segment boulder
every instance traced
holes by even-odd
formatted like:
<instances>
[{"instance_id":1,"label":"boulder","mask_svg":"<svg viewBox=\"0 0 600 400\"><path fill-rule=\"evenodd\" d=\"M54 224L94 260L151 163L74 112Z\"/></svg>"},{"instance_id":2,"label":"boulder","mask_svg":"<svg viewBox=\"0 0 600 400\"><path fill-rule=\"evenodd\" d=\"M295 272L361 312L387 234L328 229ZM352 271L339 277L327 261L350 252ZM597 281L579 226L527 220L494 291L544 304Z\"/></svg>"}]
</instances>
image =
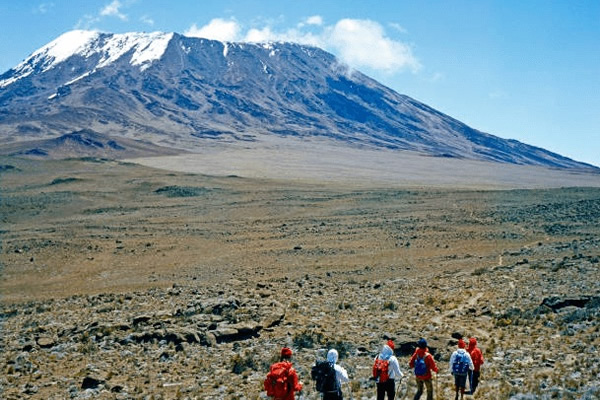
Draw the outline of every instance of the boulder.
<instances>
[{"instance_id":1,"label":"boulder","mask_svg":"<svg viewBox=\"0 0 600 400\"><path fill-rule=\"evenodd\" d=\"M142 324L149 322L152 318L151 316L147 314L142 314L144 315L139 315L135 317L134 317L132 321L133 325L137 325Z\"/></svg>"},{"instance_id":2,"label":"boulder","mask_svg":"<svg viewBox=\"0 0 600 400\"><path fill-rule=\"evenodd\" d=\"M54 347L56 343L55 339L47 336L41 336L36 339L36 342L40 348L49 348Z\"/></svg>"},{"instance_id":3,"label":"boulder","mask_svg":"<svg viewBox=\"0 0 600 400\"><path fill-rule=\"evenodd\" d=\"M587 307L588 305L596 307L600 304L600 296L595 296L584 295L582 296L553 296L544 298L541 304L543 306L549 307L551 309L556 312L558 310L568 307L576 307L580 308Z\"/></svg>"},{"instance_id":4,"label":"boulder","mask_svg":"<svg viewBox=\"0 0 600 400\"><path fill-rule=\"evenodd\" d=\"M211 332L214 334L217 343L231 342L249 339L259 336L259 332L263 326L252 321L248 321L250 322L246 322L233 325L228 325L218 328Z\"/></svg>"},{"instance_id":5,"label":"boulder","mask_svg":"<svg viewBox=\"0 0 600 400\"><path fill-rule=\"evenodd\" d=\"M396 356L411 356L417 348L417 343L420 338L415 338L410 336L406 334L398 334L394 340L395 346L394 352ZM436 360L439 360L440 356L440 351L444 346L439 340L433 339L427 339L429 352L433 355Z\"/></svg>"},{"instance_id":6,"label":"boulder","mask_svg":"<svg viewBox=\"0 0 600 400\"><path fill-rule=\"evenodd\" d=\"M95 389L99 387L100 385L104 383L104 380L100 379L96 377L86 376L83 380L81 386L82 389Z\"/></svg>"}]
</instances>

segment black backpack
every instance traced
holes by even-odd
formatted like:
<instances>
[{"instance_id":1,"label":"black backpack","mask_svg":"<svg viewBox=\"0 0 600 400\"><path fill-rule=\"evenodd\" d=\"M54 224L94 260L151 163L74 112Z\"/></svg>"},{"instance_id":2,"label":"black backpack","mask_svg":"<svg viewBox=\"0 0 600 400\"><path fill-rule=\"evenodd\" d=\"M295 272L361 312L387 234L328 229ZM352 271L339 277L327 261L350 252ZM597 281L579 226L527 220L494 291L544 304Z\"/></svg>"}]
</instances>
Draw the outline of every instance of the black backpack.
<instances>
[{"instance_id":1,"label":"black backpack","mask_svg":"<svg viewBox=\"0 0 600 400\"><path fill-rule=\"evenodd\" d=\"M338 382L335 369L334 364L328 361L316 361L315 365L311 369L311 377L315 382L315 386L317 391L323 393L339 393L341 389Z\"/></svg>"}]
</instances>

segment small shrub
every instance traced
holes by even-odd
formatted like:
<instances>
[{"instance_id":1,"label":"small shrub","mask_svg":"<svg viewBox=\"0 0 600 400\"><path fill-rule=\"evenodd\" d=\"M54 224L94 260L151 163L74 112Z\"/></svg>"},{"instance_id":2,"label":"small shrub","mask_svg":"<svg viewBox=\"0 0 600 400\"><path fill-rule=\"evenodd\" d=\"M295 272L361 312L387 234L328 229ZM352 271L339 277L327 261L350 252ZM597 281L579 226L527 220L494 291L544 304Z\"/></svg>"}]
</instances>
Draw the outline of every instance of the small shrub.
<instances>
[{"instance_id":1,"label":"small shrub","mask_svg":"<svg viewBox=\"0 0 600 400\"><path fill-rule=\"evenodd\" d=\"M425 300L425 305L429 306L433 306L436 302L436 299L432 296L428 296Z\"/></svg>"},{"instance_id":2,"label":"small shrub","mask_svg":"<svg viewBox=\"0 0 600 400\"><path fill-rule=\"evenodd\" d=\"M317 344L322 344L324 337L322 333L314 330L305 330L293 336L293 342L294 346L300 349L305 348L313 348Z\"/></svg>"},{"instance_id":3,"label":"small shrub","mask_svg":"<svg viewBox=\"0 0 600 400\"><path fill-rule=\"evenodd\" d=\"M499 327L504 327L509 326L512 324L512 320L507 318L498 318L500 319L496 320L496 326Z\"/></svg>"},{"instance_id":4,"label":"small shrub","mask_svg":"<svg viewBox=\"0 0 600 400\"><path fill-rule=\"evenodd\" d=\"M159 194L163 194L169 197L194 197L203 195L208 193L212 190L202 187L176 186L166 186L155 190L155 193Z\"/></svg>"},{"instance_id":5,"label":"small shrub","mask_svg":"<svg viewBox=\"0 0 600 400\"><path fill-rule=\"evenodd\" d=\"M328 349L332 348L337 350L340 358L341 359L348 357L354 349L354 345L350 343L339 340L335 340L337 341L327 341L324 346Z\"/></svg>"},{"instance_id":6,"label":"small shrub","mask_svg":"<svg viewBox=\"0 0 600 400\"><path fill-rule=\"evenodd\" d=\"M258 370L257 365L255 361L252 356L244 353L244 355L236 354L232 357L231 366L232 364L231 371L236 374L241 374L248 369Z\"/></svg>"}]
</instances>

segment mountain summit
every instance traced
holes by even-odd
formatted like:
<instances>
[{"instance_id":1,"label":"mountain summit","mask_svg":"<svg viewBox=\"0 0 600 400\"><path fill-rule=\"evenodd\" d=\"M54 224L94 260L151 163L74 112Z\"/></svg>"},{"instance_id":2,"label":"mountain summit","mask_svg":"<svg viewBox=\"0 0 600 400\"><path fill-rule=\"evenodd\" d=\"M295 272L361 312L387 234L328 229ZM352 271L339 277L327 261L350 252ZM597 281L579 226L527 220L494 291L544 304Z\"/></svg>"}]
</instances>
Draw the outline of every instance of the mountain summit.
<instances>
[{"instance_id":1,"label":"mountain summit","mask_svg":"<svg viewBox=\"0 0 600 400\"><path fill-rule=\"evenodd\" d=\"M273 138L324 139L340 145L413 151L426 155L549 167L587 169L595 168L548 151L513 140L506 140L474 129L424 104L390 89L370 78L341 64L333 55L318 48L290 43L228 43L161 32L115 34L76 30L66 33L35 52L20 64L0 76L0 143L11 144L57 138L72 132L87 131L115 138L142 140L164 148L194 151L209 142L236 143L268 141Z\"/></svg>"}]
</instances>

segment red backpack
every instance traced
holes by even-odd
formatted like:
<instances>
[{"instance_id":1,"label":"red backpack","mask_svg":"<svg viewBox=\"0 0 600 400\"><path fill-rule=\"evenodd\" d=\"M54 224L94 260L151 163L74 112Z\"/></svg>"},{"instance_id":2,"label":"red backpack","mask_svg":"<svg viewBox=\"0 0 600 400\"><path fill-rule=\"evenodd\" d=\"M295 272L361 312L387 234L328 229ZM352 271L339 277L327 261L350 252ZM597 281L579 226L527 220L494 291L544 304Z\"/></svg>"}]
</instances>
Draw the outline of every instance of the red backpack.
<instances>
[{"instance_id":1,"label":"red backpack","mask_svg":"<svg viewBox=\"0 0 600 400\"><path fill-rule=\"evenodd\" d=\"M386 382L389 378L389 371L388 373L389 362L388 360L384 360L377 357L374 363L373 368L373 376L377 381L378 383L382 383Z\"/></svg>"},{"instance_id":2,"label":"red backpack","mask_svg":"<svg viewBox=\"0 0 600 400\"><path fill-rule=\"evenodd\" d=\"M288 381L290 368L292 367L291 363L283 361L272 364L264 382L264 387L268 396L279 398L285 398L291 389L291 382Z\"/></svg>"}]
</instances>

